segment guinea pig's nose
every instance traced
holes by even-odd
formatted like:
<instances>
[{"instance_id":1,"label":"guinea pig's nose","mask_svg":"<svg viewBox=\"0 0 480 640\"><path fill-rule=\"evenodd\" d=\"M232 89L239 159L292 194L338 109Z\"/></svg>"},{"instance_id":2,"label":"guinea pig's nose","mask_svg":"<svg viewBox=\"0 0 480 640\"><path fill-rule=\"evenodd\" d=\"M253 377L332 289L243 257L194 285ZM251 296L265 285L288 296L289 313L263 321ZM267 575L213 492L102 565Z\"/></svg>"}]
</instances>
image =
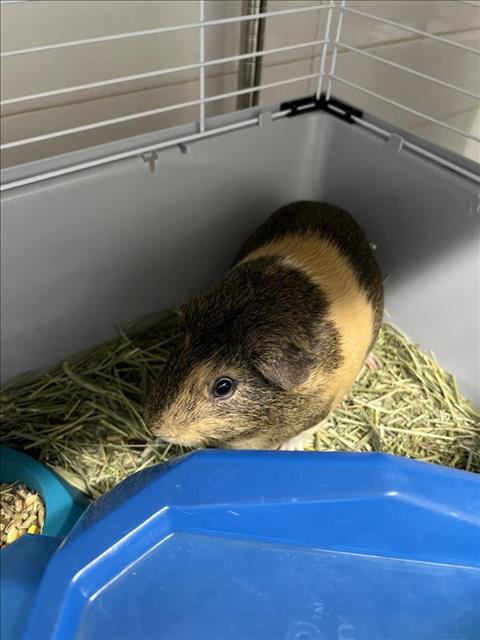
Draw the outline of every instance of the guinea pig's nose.
<instances>
[{"instance_id":1,"label":"guinea pig's nose","mask_svg":"<svg viewBox=\"0 0 480 640\"><path fill-rule=\"evenodd\" d=\"M162 421L154 425L152 431L156 437L157 442L166 442L172 444L176 444L176 436L177 430L170 424L166 424Z\"/></svg>"}]
</instances>

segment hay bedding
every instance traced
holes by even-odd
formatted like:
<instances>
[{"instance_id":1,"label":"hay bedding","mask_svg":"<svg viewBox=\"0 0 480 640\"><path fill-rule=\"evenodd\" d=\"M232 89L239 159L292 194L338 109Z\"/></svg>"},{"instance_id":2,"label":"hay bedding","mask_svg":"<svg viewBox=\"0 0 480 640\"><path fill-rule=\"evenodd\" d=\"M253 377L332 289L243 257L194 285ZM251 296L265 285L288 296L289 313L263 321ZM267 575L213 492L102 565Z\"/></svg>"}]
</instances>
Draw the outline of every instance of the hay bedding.
<instances>
[{"instance_id":1,"label":"hay bedding","mask_svg":"<svg viewBox=\"0 0 480 640\"><path fill-rule=\"evenodd\" d=\"M26 375L2 391L1 398L2 443L31 453L77 487L94 497L100 496L133 472L174 457L183 452L178 448L154 442L142 420L142 396L148 383L165 360L172 345L181 338L173 314L152 329L139 334L122 332L117 339L90 349L69 359L48 374ZM321 427L306 448L320 450L383 451L461 469L480 472L480 415L458 391L454 378L440 368L433 357L425 354L401 333L389 325L384 325L374 351L382 365L375 371L364 369L349 396Z\"/></svg>"}]
</instances>

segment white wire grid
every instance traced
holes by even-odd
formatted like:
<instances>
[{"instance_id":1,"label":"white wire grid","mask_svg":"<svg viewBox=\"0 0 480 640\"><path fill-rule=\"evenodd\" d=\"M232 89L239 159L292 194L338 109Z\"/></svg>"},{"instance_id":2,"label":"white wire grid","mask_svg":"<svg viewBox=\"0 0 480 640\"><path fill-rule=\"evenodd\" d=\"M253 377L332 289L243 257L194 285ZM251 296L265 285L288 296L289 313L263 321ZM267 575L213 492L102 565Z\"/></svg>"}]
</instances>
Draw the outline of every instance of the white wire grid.
<instances>
[{"instance_id":1,"label":"white wire grid","mask_svg":"<svg viewBox=\"0 0 480 640\"><path fill-rule=\"evenodd\" d=\"M89 89L123 84L138 80L198 69L199 88L198 99L191 100L52 132L15 140L0 145L1 151L80 133L189 107L198 107L198 132L180 137L173 137L163 142L114 154L6 183L0 187L3 191L114 162L171 146L258 124L260 116L250 117L225 126L208 127L204 107L209 103L276 87L313 79L317 81L316 94L317 100L323 92L329 100L336 83L347 86L461 136L480 143L480 136L470 133L402 103L370 90L341 76L336 72L338 50L350 51L365 58L397 69L475 100L480 104L480 94L384 58L349 44L342 39L342 26L345 14L357 15L372 22L379 22L472 54L480 55L480 50L462 43L392 20L357 9L345 0L326 0L320 4L205 21L205 0L198 0L198 20L194 22L57 43L8 51L0 54L2 58L32 54L59 49L82 47L97 43L196 29L199 35L197 63L161 69L25 95L0 101L0 107L60 95L76 94ZM303 13L326 12L325 28L322 39L210 60L205 60L205 28L209 27ZM205 94L205 69L211 66L313 47L322 45L319 66L316 72L211 96ZM408 141L403 141L405 147L469 177L476 177L470 172L436 154ZM391 134L387 131L354 116L354 121L386 137ZM449 0L459 5L480 6L478 2L466 0ZM289 115L289 109L272 113L273 120ZM22 4L33 0L1 0L1 4ZM336 20L335 35L331 33L335 16ZM329 67L327 70L327 55L331 55Z\"/></svg>"}]
</instances>

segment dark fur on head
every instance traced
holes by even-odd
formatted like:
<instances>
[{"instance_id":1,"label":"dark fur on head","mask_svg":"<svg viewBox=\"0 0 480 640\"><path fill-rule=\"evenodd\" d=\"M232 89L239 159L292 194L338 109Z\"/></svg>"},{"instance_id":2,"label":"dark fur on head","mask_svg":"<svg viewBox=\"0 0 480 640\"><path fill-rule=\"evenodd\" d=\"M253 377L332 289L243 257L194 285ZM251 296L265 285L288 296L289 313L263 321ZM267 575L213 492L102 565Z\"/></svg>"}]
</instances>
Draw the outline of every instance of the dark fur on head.
<instances>
[{"instance_id":1,"label":"dark fur on head","mask_svg":"<svg viewBox=\"0 0 480 640\"><path fill-rule=\"evenodd\" d=\"M325 371L334 370L341 361L337 332L333 324L326 319L327 303L321 292L307 277L278 258L265 257L239 264L231 269L222 280L206 293L193 298L181 307L185 331L185 342L169 360L149 396L146 407L146 420L154 434L187 446L217 446L237 448L271 448L324 418L329 410L329 402L317 393L315 398L306 396L296 389L307 379L320 353ZM238 387L229 399L217 399L213 393L214 381L224 376L232 378Z\"/></svg>"}]
</instances>

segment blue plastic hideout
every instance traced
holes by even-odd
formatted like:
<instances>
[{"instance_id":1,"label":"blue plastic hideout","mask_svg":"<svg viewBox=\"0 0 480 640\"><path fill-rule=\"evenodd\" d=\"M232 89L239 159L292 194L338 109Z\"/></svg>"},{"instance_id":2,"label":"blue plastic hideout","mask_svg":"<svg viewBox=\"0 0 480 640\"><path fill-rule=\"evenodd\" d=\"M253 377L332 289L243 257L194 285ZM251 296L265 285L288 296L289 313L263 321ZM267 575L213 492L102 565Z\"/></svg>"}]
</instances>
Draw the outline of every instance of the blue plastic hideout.
<instances>
[{"instance_id":1,"label":"blue plastic hideout","mask_svg":"<svg viewBox=\"0 0 480 640\"><path fill-rule=\"evenodd\" d=\"M198 452L136 474L91 505L64 541L36 554L48 557L23 634L23 639L84 639L310 640L479 640L480 624L480 479L477 475L381 454L270 452L240 452L211 450Z\"/></svg>"}]
</instances>

